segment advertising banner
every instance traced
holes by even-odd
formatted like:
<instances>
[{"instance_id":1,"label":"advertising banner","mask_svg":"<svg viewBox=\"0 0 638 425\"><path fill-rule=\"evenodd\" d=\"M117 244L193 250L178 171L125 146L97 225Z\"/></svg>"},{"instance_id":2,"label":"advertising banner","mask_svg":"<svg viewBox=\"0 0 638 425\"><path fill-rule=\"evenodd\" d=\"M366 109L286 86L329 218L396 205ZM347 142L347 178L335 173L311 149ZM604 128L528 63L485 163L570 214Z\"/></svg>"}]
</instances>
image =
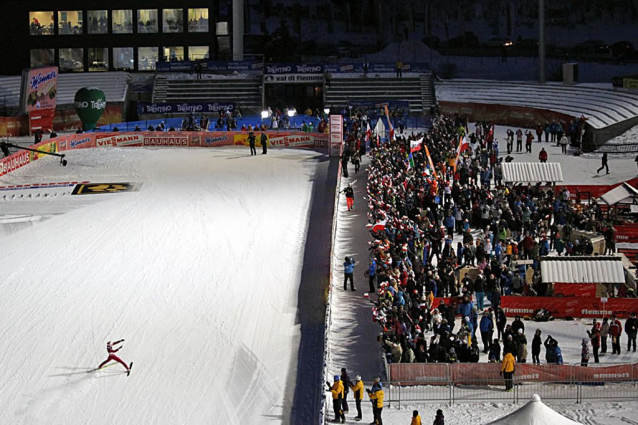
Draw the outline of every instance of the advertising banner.
<instances>
[{"instance_id":1,"label":"advertising banner","mask_svg":"<svg viewBox=\"0 0 638 425\"><path fill-rule=\"evenodd\" d=\"M188 146L189 136L183 133L164 133L160 132L156 133L149 133L151 132L143 134L143 146Z\"/></svg>"},{"instance_id":2,"label":"advertising banner","mask_svg":"<svg viewBox=\"0 0 638 425\"><path fill-rule=\"evenodd\" d=\"M270 64L265 66L264 73L264 83L323 83L324 75L324 68L322 64Z\"/></svg>"},{"instance_id":3,"label":"advertising banner","mask_svg":"<svg viewBox=\"0 0 638 425\"><path fill-rule=\"evenodd\" d=\"M197 64L201 64L203 71L224 73L237 71L240 72L261 72L263 68L263 63L260 61L205 61L192 61L170 62L156 62L156 70L159 72L195 72Z\"/></svg>"},{"instance_id":4,"label":"advertising banner","mask_svg":"<svg viewBox=\"0 0 638 425\"><path fill-rule=\"evenodd\" d=\"M589 367L574 367L574 379L578 381L587 382L613 382L632 381L633 377L633 370L635 365L631 364L621 364L605 366L598 364L590 364Z\"/></svg>"},{"instance_id":5,"label":"advertising banner","mask_svg":"<svg viewBox=\"0 0 638 425\"><path fill-rule=\"evenodd\" d=\"M133 133L117 134L106 136L102 136L99 132L96 138L96 147L106 147L113 146L111 147L122 146L143 146L143 137L142 133Z\"/></svg>"},{"instance_id":6,"label":"advertising banner","mask_svg":"<svg viewBox=\"0 0 638 425\"><path fill-rule=\"evenodd\" d=\"M401 363L393 363L388 365L389 373L389 378L392 382L396 382L400 384L419 384L436 385L437 383L443 385L447 384L450 379L449 365L444 363L413 363L409 364Z\"/></svg>"},{"instance_id":7,"label":"advertising banner","mask_svg":"<svg viewBox=\"0 0 638 425\"><path fill-rule=\"evenodd\" d=\"M330 125L329 129L330 133L329 156L341 156L341 146L343 142L343 117L340 115L330 115L329 120Z\"/></svg>"},{"instance_id":8,"label":"advertising banner","mask_svg":"<svg viewBox=\"0 0 638 425\"><path fill-rule=\"evenodd\" d=\"M596 297L596 283L554 283L554 295L561 296L591 297Z\"/></svg>"},{"instance_id":9,"label":"advertising banner","mask_svg":"<svg viewBox=\"0 0 638 425\"><path fill-rule=\"evenodd\" d=\"M529 363L517 363L515 376L518 381L529 382L572 382L573 378L573 367L568 365L545 364L541 365L536 365Z\"/></svg>"},{"instance_id":10,"label":"advertising banner","mask_svg":"<svg viewBox=\"0 0 638 425\"><path fill-rule=\"evenodd\" d=\"M215 102L193 103L159 103L139 102L137 107L139 115L152 114L179 114L192 113L196 114L217 113L220 111L234 111L236 108L236 104L231 102Z\"/></svg>"},{"instance_id":11,"label":"advertising banner","mask_svg":"<svg viewBox=\"0 0 638 425\"><path fill-rule=\"evenodd\" d=\"M23 90L22 109L26 112L36 111L44 109L55 109L57 99L58 67L54 66L31 69L23 71Z\"/></svg>"},{"instance_id":12,"label":"advertising banner","mask_svg":"<svg viewBox=\"0 0 638 425\"><path fill-rule=\"evenodd\" d=\"M362 63L336 64L328 64L324 65L324 70L334 74L345 73L364 73L364 64ZM368 73L392 73L396 72L395 63L368 63ZM402 70L405 72L422 73L429 72L429 63L404 63Z\"/></svg>"},{"instance_id":13,"label":"advertising banner","mask_svg":"<svg viewBox=\"0 0 638 425\"><path fill-rule=\"evenodd\" d=\"M496 380L500 380L499 373L501 367L500 363L456 363L450 365L450 372L452 380L456 383L475 384L490 383Z\"/></svg>"},{"instance_id":14,"label":"advertising banner","mask_svg":"<svg viewBox=\"0 0 638 425\"><path fill-rule=\"evenodd\" d=\"M627 318L632 311L638 312L638 299L632 298L608 298L606 303L602 303L600 298L590 297L537 297L503 296L501 300L501 305L503 309L508 316L512 315L531 316L538 310L542 308L549 310L554 317L559 318L571 317L574 318L598 318L615 314L620 318Z\"/></svg>"}]
</instances>

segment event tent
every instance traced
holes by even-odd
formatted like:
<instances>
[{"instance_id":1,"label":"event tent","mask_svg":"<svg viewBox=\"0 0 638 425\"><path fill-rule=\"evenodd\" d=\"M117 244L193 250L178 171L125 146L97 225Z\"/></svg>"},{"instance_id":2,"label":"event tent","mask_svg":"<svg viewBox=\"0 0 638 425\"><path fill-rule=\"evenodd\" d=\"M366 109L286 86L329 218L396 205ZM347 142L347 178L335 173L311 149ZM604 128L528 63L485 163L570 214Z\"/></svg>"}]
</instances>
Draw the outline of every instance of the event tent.
<instances>
[{"instance_id":1,"label":"event tent","mask_svg":"<svg viewBox=\"0 0 638 425\"><path fill-rule=\"evenodd\" d=\"M542 402L539 396L535 394L529 402L521 408L498 420L491 422L486 425L579 425L580 423L571 420L561 415L553 410Z\"/></svg>"}]
</instances>

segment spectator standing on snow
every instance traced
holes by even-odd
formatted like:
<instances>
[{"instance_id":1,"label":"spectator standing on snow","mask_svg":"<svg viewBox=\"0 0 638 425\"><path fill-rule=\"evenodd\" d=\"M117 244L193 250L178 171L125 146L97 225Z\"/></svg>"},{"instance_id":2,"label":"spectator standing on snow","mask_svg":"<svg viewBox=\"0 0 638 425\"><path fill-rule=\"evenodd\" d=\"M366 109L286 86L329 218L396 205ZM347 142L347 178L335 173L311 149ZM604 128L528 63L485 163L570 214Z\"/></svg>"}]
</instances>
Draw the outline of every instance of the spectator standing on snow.
<instances>
[{"instance_id":1,"label":"spectator standing on snow","mask_svg":"<svg viewBox=\"0 0 638 425\"><path fill-rule=\"evenodd\" d=\"M358 149L353 155L351 161L353 164L355 168L355 174L359 174L358 173L360 169L360 165L361 157L360 152Z\"/></svg>"},{"instance_id":2,"label":"spectator standing on snow","mask_svg":"<svg viewBox=\"0 0 638 425\"><path fill-rule=\"evenodd\" d=\"M594 358L595 363L599 363L599 350L601 342L601 324L594 319L594 324L593 322L592 330L587 332L590 338L592 346Z\"/></svg>"},{"instance_id":3,"label":"spectator standing on snow","mask_svg":"<svg viewBox=\"0 0 638 425\"><path fill-rule=\"evenodd\" d=\"M548 154L544 147L543 147L539 153L539 159L540 163L546 163L548 158Z\"/></svg>"},{"instance_id":4,"label":"spectator standing on snow","mask_svg":"<svg viewBox=\"0 0 638 425\"><path fill-rule=\"evenodd\" d=\"M526 153L532 153L532 150L533 134L532 132L528 130L525 134L526 136Z\"/></svg>"},{"instance_id":5,"label":"spectator standing on snow","mask_svg":"<svg viewBox=\"0 0 638 425\"><path fill-rule=\"evenodd\" d=\"M377 264L375 258L373 257L370 262L369 265L368 273L369 285L369 292L371 293L375 293L375 284L376 272Z\"/></svg>"},{"instance_id":6,"label":"spectator standing on snow","mask_svg":"<svg viewBox=\"0 0 638 425\"><path fill-rule=\"evenodd\" d=\"M589 357L589 351L588 340L587 338L583 338L581 344L581 366L585 367L588 365Z\"/></svg>"},{"instance_id":7,"label":"spectator standing on snow","mask_svg":"<svg viewBox=\"0 0 638 425\"><path fill-rule=\"evenodd\" d=\"M504 355L501 367L500 376L504 377L505 383L505 388L507 392L513 389L513 376L515 369L515 360L513 354L508 352Z\"/></svg>"},{"instance_id":8,"label":"spectator standing on snow","mask_svg":"<svg viewBox=\"0 0 638 425\"><path fill-rule=\"evenodd\" d=\"M501 360L501 349L500 344L498 339L494 339L491 345L490 350L488 356L488 362L493 363L500 362Z\"/></svg>"},{"instance_id":9,"label":"spectator standing on snow","mask_svg":"<svg viewBox=\"0 0 638 425\"><path fill-rule=\"evenodd\" d=\"M638 320L636 317L636 313L632 312L630 316L626 321L625 326L625 331L628 337L627 350L629 352L633 344L633 352L636 352L636 338L638 330Z\"/></svg>"},{"instance_id":10,"label":"spectator standing on snow","mask_svg":"<svg viewBox=\"0 0 638 425\"><path fill-rule=\"evenodd\" d=\"M356 405L357 412L357 416L355 417L355 421L362 421L362 414L361 405L363 397L364 387L362 380L360 375L357 375L355 384L350 383L350 387L352 390Z\"/></svg>"},{"instance_id":11,"label":"spectator standing on snow","mask_svg":"<svg viewBox=\"0 0 638 425\"><path fill-rule=\"evenodd\" d=\"M434 420L433 425L445 425L445 418L443 413L441 409L438 409Z\"/></svg>"},{"instance_id":12,"label":"spectator standing on snow","mask_svg":"<svg viewBox=\"0 0 638 425\"><path fill-rule=\"evenodd\" d=\"M610 327L609 322L607 317L606 316L603 320L601 327L600 333L601 337L601 349L600 353L604 355L607 351L607 343L609 332Z\"/></svg>"},{"instance_id":13,"label":"spectator standing on snow","mask_svg":"<svg viewBox=\"0 0 638 425\"><path fill-rule=\"evenodd\" d=\"M493 326L494 328L492 316L488 311L484 312L479 325L481 336L483 342L484 348L483 352L488 353L490 349L492 340L493 332Z\"/></svg>"},{"instance_id":14,"label":"spectator standing on snow","mask_svg":"<svg viewBox=\"0 0 638 425\"><path fill-rule=\"evenodd\" d=\"M343 177L347 178L349 177L348 170L348 156L345 150L341 157L341 161L342 173Z\"/></svg>"},{"instance_id":15,"label":"spectator standing on snow","mask_svg":"<svg viewBox=\"0 0 638 425\"><path fill-rule=\"evenodd\" d=\"M518 129L516 132L516 141L517 139L516 148L516 152L520 152L522 149L522 143L523 133L521 129Z\"/></svg>"},{"instance_id":16,"label":"spectator standing on snow","mask_svg":"<svg viewBox=\"0 0 638 425\"><path fill-rule=\"evenodd\" d=\"M344 290L347 290L347 285L348 279L350 282L351 290L355 292L354 279L354 270L356 263L355 258L345 256L344 265Z\"/></svg>"},{"instance_id":17,"label":"spectator standing on snow","mask_svg":"<svg viewBox=\"0 0 638 425\"><path fill-rule=\"evenodd\" d=\"M604 152L601 161L601 167L597 170L597 174L599 174L599 173L603 168L606 169L606 174L610 174L608 164L608 156L606 152Z\"/></svg>"},{"instance_id":18,"label":"spectator standing on snow","mask_svg":"<svg viewBox=\"0 0 638 425\"><path fill-rule=\"evenodd\" d=\"M496 319L496 324L498 332L498 338L500 339L503 337L504 329L507 323L507 318L504 310L500 307L497 308Z\"/></svg>"},{"instance_id":19,"label":"spectator standing on snow","mask_svg":"<svg viewBox=\"0 0 638 425\"><path fill-rule=\"evenodd\" d=\"M541 330L537 329L535 333L534 337L532 341L532 354L533 364L540 364L540 360L539 357L541 350L542 343L541 334Z\"/></svg>"},{"instance_id":20,"label":"spectator standing on snow","mask_svg":"<svg viewBox=\"0 0 638 425\"><path fill-rule=\"evenodd\" d=\"M422 423L421 418L418 411L414 409L413 414L411 421L411 425L422 425Z\"/></svg>"},{"instance_id":21,"label":"spectator standing on snow","mask_svg":"<svg viewBox=\"0 0 638 425\"><path fill-rule=\"evenodd\" d=\"M268 138L268 137L265 132L262 132L261 137L262 153L263 154L267 154Z\"/></svg>"},{"instance_id":22,"label":"spectator standing on snow","mask_svg":"<svg viewBox=\"0 0 638 425\"><path fill-rule=\"evenodd\" d=\"M563 135L560 140L559 143L561 145L562 151L563 154L567 154L568 140L566 135Z\"/></svg>"},{"instance_id":23,"label":"spectator standing on snow","mask_svg":"<svg viewBox=\"0 0 638 425\"><path fill-rule=\"evenodd\" d=\"M340 422L345 423L345 416L342 410L342 402L344 394L344 388L343 384L340 379L339 375L334 375L334 384L331 386L329 382L325 382L328 386L327 392L328 391L332 392L333 404L333 408L335 416L334 422Z\"/></svg>"},{"instance_id":24,"label":"spectator standing on snow","mask_svg":"<svg viewBox=\"0 0 638 425\"><path fill-rule=\"evenodd\" d=\"M558 344L557 340L553 339L549 334L544 344L546 349L546 360L548 364L557 364L562 365L563 363L562 353Z\"/></svg>"},{"instance_id":25,"label":"spectator standing on snow","mask_svg":"<svg viewBox=\"0 0 638 425\"><path fill-rule=\"evenodd\" d=\"M616 354L620 355L621 353L620 342L620 338L622 334L622 326L621 322L617 319L616 315L613 315L610 325L609 332L611 336L612 342L612 354Z\"/></svg>"}]
</instances>

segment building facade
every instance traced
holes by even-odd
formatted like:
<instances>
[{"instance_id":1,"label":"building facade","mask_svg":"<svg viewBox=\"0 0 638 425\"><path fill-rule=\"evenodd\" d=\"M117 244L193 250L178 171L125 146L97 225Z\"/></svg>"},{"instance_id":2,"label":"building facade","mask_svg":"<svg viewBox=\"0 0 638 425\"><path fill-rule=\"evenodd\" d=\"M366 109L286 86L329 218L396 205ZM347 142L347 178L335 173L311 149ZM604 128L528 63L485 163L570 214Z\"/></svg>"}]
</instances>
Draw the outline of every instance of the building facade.
<instances>
[{"instance_id":1,"label":"building facade","mask_svg":"<svg viewBox=\"0 0 638 425\"><path fill-rule=\"evenodd\" d=\"M3 29L3 40L0 46L4 60L0 64L0 75L16 75L26 68L57 64L62 72L93 72L123 70L132 71L154 71L156 62L161 60L172 61L208 59L226 59L231 54L232 24L232 0L139 0L135 2L124 0L113 0L106 2L71 0L60 0L56 2L24 1L5 1L5 11L0 18Z\"/></svg>"}]
</instances>

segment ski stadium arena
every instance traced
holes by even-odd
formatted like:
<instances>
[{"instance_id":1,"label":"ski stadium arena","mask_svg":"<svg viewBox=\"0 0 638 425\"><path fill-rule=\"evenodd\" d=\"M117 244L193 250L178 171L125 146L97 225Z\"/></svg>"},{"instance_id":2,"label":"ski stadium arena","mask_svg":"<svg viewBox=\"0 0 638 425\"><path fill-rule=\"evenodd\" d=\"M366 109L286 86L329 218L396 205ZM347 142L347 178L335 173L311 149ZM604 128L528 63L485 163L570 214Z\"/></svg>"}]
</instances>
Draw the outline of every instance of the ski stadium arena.
<instances>
[{"instance_id":1,"label":"ski stadium arena","mask_svg":"<svg viewBox=\"0 0 638 425\"><path fill-rule=\"evenodd\" d=\"M14 32L36 42L30 51L19 50L0 78L0 148L0 246L4 259L0 272L0 328L5 345L0 357L6 375L0 388L1 424L142 424L326 424L344 413L343 423L407 423L416 409L428 424L441 408L449 424L554 423L631 424L638 413L638 356L628 348L626 325L637 310L636 267L638 260L638 142L637 66L587 60L580 64L548 56L548 67L560 62L563 81L523 80L507 76L540 64L487 44L482 59L428 47L412 32L364 57L316 58L276 61L249 49L251 28L240 30L256 9L218 0L210 8L191 0L178 7L168 1L144 2L132 11L121 1L102 12L69 0L51 12L16 2ZM555 211L538 219L545 234L534 239L535 255L511 253L525 244L525 233L508 235L502 260L495 247L485 254L507 265L522 281L520 290L500 282L500 306L510 324L519 315L524 323L525 352L517 351L513 379L503 379L501 358L490 363L485 337L475 324L463 343L465 293L473 303L477 322L498 302L490 296L480 301L473 289L480 268L459 258L468 234L477 247L487 231L480 213L448 228L447 213L456 214L451 190L474 185L495 198L513 193L538 203L549 191L576 215L601 218L562 237L569 256L553 244L539 255L545 239L566 227ZM459 257L449 276L457 290L443 290L441 259L422 260L435 244L434 230L414 224L423 217L442 234ZM616 315L622 324L619 354L612 354L612 338L595 363L591 335L597 323ZM392 219L397 205L383 204L384 194L398 195L425 184L424 204ZM561 362L546 360L543 345L540 364L532 361L532 339L536 329L560 342ZM364 385L360 418L351 388L337 410L332 391L344 367L353 387L359 375ZM420 343L440 345L439 334L462 347L460 358L417 353ZM464 177L457 169L492 158L502 175ZM530 153L507 150L507 139L520 129L531 134ZM454 79L440 76L451 60L477 73ZM564 150L545 128L555 122L569 140ZM445 322L453 329L440 333L439 306L454 310ZM345 286L344 259L355 261L352 286ZM389 165L410 177L399 185L386 175ZM417 237L404 245L399 239L411 230ZM123 47L121 34L140 35ZM372 259L380 277L370 283ZM352 208L345 197L349 187L354 193ZM199 41L202 33L212 36L208 46ZM623 74L613 86L606 76ZM443 154L440 137L452 146ZM372 405L382 396L383 411Z\"/></svg>"}]
</instances>

